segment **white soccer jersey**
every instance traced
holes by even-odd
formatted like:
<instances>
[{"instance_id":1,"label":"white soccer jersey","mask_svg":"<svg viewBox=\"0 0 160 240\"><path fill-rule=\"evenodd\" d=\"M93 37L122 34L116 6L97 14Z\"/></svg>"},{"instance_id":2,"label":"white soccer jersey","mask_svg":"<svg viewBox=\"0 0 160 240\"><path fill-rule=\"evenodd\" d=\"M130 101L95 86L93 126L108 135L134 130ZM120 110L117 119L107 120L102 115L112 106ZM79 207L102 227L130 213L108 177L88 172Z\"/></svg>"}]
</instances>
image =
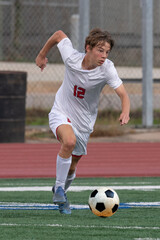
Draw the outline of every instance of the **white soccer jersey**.
<instances>
[{"instance_id":1,"label":"white soccer jersey","mask_svg":"<svg viewBox=\"0 0 160 240\"><path fill-rule=\"evenodd\" d=\"M113 63L107 59L102 65L95 68L91 70L86 70L82 69L82 62L85 56L85 53L81 53L74 49L71 42L68 38L64 38L59 42L57 46L60 52L65 65L65 74L63 83L59 89L56 94L55 101L51 113L55 108L67 116L70 120L73 126L77 128L80 132L92 132L96 120L98 109L99 98L101 91L106 84L115 89L119 87L123 83L119 77Z\"/></svg>"}]
</instances>

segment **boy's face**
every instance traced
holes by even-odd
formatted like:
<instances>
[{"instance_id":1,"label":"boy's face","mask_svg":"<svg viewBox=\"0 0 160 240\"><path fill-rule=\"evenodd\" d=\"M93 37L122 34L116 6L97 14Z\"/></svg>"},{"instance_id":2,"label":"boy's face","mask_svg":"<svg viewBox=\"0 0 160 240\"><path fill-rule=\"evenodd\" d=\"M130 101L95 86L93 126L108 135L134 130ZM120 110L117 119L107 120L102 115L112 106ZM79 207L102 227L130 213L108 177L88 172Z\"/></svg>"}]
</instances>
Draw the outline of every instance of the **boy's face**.
<instances>
[{"instance_id":1,"label":"boy's face","mask_svg":"<svg viewBox=\"0 0 160 240\"><path fill-rule=\"evenodd\" d=\"M99 44L98 43L95 47L94 46L91 50L89 45L87 45L86 50L87 53L89 57L90 61L90 63L91 63L96 66L101 66L104 62L108 56L110 51L110 44L106 42L103 43Z\"/></svg>"}]
</instances>

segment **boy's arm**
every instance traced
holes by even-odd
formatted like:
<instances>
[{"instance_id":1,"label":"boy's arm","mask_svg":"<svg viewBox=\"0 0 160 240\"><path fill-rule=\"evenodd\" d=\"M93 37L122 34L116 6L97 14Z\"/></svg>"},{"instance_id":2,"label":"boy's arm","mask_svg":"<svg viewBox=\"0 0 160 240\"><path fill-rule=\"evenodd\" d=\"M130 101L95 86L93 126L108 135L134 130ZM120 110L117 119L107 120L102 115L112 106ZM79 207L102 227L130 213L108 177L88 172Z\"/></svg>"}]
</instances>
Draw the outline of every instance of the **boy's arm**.
<instances>
[{"instance_id":1,"label":"boy's arm","mask_svg":"<svg viewBox=\"0 0 160 240\"><path fill-rule=\"evenodd\" d=\"M47 54L52 47L60 42L62 39L67 37L67 36L63 31L59 30L60 31L56 31L47 41L43 47L40 51L35 61L36 61L36 65L41 68L41 72L45 68L48 61L47 57L46 59Z\"/></svg>"},{"instance_id":2,"label":"boy's arm","mask_svg":"<svg viewBox=\"0 0 160 240\"><path fill-rule=\"evenodd\" d=\"M127 124L130 118L129 116L130 110L130 101L127 93L125 89L123 84L122 84L116 89L115 90L116 92L119 97L120 97L122 106L122 113L120 115L119 120L121 125Z\"/></svg>"}]
</instances>

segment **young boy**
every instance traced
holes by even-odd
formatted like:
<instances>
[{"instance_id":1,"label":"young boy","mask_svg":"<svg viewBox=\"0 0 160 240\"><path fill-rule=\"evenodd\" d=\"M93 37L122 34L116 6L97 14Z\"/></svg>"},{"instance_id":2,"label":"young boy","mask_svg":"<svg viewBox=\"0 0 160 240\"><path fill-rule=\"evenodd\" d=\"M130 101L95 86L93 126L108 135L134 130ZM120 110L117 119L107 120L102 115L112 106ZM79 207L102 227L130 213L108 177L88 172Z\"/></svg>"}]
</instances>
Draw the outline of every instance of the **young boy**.
<instances>
[{"instance_id":1,"label":"young boy","mask_svg":"<svg viewBox=\"0 0 160 240\"><path fill-rule=\"evenodd\" d=\"M52 35L45 44L37 56L36 61L37 66L43 70L46 66L48 60L46 59L47 54L52 47L57 44L59 50L65 65L65 75L63 83L57 92L53 106L49 115L49 125L54 134L61 143L61 147L57 157L56 182L52 190L54 194L53 199L53 203L58 204L60 213L69 214L71 213L70 207L66 195L66 191L75 177L76 166L81 157L87 153L86 149L89 137L93 129L97 117L99 96L103 87L107 84L115 90L116 94L120 97L122 109L119 119L121 125L127 124L129 120L130 103L128 95L121 80L118 75L113 63L107 59L109 53L114 45L114 42L109 33L97 28L91 31L85 42L85 53L81 53L74 49L70 40L63 31L59 30Z\"/></svg>"}]
</instances>

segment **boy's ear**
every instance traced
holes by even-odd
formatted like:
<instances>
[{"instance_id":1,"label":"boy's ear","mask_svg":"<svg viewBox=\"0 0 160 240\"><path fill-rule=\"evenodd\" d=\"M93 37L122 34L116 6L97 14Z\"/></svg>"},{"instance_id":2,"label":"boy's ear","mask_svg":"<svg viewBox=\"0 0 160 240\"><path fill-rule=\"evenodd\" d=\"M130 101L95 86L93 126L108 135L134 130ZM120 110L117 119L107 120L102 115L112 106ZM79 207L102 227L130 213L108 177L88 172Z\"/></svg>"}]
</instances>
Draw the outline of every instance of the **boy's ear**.
<instances>
[{"instance_id":1,"label":"boy's ear","mask_svg":"<svg viewBox=\"0 0 160 240\"><path fill-rule=\"evenodd\" d=\"M91 50L91 49L90 45L87 45L85 50L87 51L85 52L90 52Z\"/></svg>"}]
</instances>

